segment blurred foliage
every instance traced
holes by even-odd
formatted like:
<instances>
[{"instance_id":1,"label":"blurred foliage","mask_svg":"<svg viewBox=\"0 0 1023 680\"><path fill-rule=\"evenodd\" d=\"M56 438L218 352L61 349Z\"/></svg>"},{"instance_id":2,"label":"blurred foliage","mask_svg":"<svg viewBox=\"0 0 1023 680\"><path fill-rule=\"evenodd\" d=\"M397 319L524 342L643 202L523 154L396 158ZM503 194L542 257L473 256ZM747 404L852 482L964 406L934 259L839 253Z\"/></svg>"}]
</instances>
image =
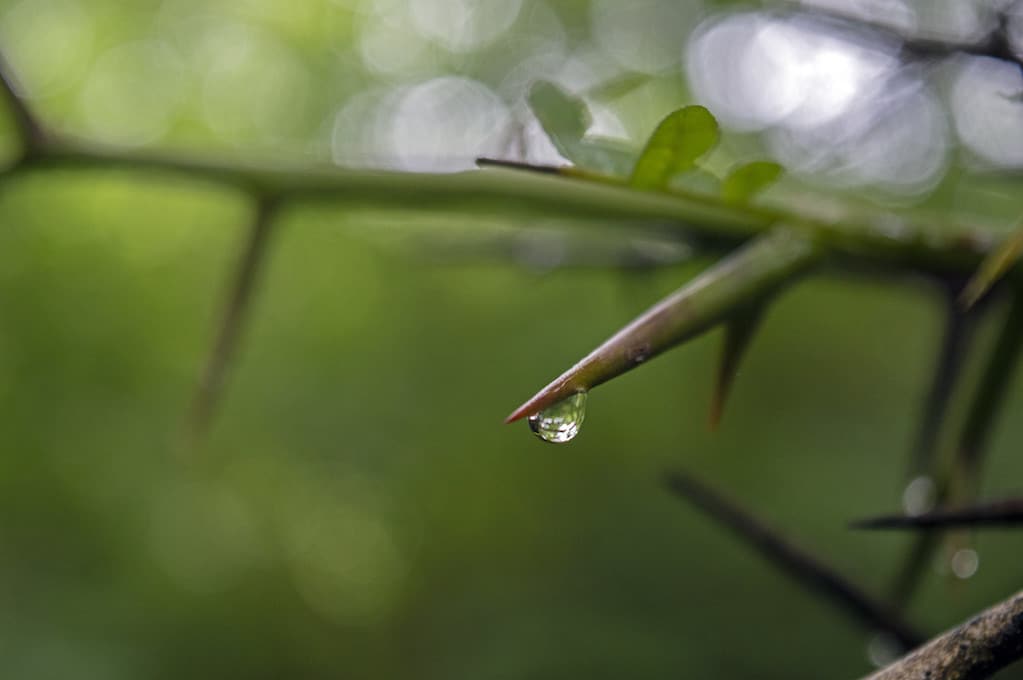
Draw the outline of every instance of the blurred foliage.
<instances>
[{"instance_id":1,"label":"blurred foliage","mask_svg":"<svg viewBox=\"0 0 1023 680\"><path fill-rule=\"evenodd\" d=\"M0 673L23 678L322 677L423 679L745 677L852 677L869 669L866 635L656 487L660 469L680 463L718 483L879 592L909 538L848 532L846 520L898 508L908 449L941 327L937 293L924 284L812 279L775 303L733 389L728 417L714 437L706 429L717 334L669 354L591 395L585 431L570 445L553 449L499 419L524 396L697 269L693 263L636 272L555 269L547 275L489 262L437 267L415 245L453 230L492 227L448 217L317 209L289 210L272 237L271 255L217 426L202 451L183 455L179 435L249 208L234 193L128 173L50 173L4 182L0 198L0 593ZM0 42L39 114L65 132L107 142L419 169L459 169L484 154L557 161L524 101L531 82L546 77L579 95L628 78L630 86L593 99L593 133L637 146L669 111L698 100L682 59L686 44L732 3L497 0L243 0L22 0L0 2ZM822 181L834 196L918 207L1007 227L1018 215L1018 179L983 176L984 160L946 135L944 171L909 191L882 172L865 183L799 166L767 193L811 204ZM931 573L911 616L935 632L1018 588L1019 533L979 535L980 570L967 581ZM1023 424L1010 416L998 429L983 491L991 496L1018 488ZM707 163L725 169L799 139L749 130L728 135ZM898 158L867 159L883 171ZM955 3L933 3L940 18ZM8 129L1 149L16 148ZM1021 403L1015 386L1008 413Z\"/></svg>"}]
</instances>

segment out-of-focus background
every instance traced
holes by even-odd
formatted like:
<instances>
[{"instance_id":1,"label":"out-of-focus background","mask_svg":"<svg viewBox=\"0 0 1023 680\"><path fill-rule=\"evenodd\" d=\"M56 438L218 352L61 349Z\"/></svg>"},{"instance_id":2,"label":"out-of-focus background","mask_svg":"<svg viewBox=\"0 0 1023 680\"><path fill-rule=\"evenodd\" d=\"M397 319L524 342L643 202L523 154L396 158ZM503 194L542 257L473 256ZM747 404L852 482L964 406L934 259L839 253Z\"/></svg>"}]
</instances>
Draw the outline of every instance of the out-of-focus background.
<instances>
[{"instance_id":1,"label":"out-of-focus background","mask_svg":"<svg viewBox=\"0 0 1023 680\"><path fill-rule=\"evenodd\" d=\"M764 563L659 486L661 470L682 465L717 484L875 592L885 590L909 538L848 531L848 519L902 508L909 450L940 334L940 299L923 282L814 277L775 304L739 378L721 430L712 437L706 424L718 334L700 339L593 392L581 436L567 446L548 446L501 420L512 408L640 311L705 266L703 259L644 270L597 267L626 246L675 260L672 243L639 241L614 225L592 230L535 215L531 220L359 209L289 210L278 226L222 406L206 444L192 458L180 456L182 427L250 209L229 189L132 172L48 172L3 183L0 204L0 673L9 678L414 678L418 679L856 677L884 656L883 644ZM467 170L476 156L559 162L523 99L532 81L545 78L586 99L595 117L591 132L637 148L662 116L687 102L709 106L727 131L714 163L771 157L789 168L784 195L819 211L836 198L1008 229L1018 217L1023 150L1023 81L1018 65L985 57L920 58L899 36L977 45L1001 22L1010 50L1023 51L1023 18L1006 2L839 0L818 4L650 0L2 0L0 45L34 109L59 131L114 145L417 171ZM1019 588L1020 533L980 534L970 569L936 562L908 614L933 633ZM1014 387L984 475L984 495L1020 489L1021 395ZM13 155L17 142L5 121L1 147ZM991 328L983 328L977 349L990 348ZM976 382L976 356L964 386Z\"/></svg>"}]
</instances>

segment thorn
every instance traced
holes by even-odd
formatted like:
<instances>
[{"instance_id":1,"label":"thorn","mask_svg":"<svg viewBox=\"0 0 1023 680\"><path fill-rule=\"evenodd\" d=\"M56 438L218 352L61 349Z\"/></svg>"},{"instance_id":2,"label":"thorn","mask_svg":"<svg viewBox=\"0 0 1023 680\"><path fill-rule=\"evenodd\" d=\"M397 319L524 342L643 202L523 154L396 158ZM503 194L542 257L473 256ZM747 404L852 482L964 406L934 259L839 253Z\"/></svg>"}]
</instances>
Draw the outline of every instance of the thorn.
<instances>
[{"instance_id":1,"label":"thorn","mask_svg":"<svg viewBox=\"0 0 1023 680\"><path fill-rule=\"evenodd\" d=\"M563 174L564 168L556 166L542 165L535 165L525 162L490 158L486 157L478 157L476 160L476 165L482 168L487 167L498 167L529 171L548 174Z\"/></svg>"},{"instance_id":2,"label":"thorn","mask_svg":"<svg viewBox=\"0 0 1023 680\"><path fill-rule=\"evenodd\" d=\"M761 303L742 311L725 323L723 341L709 417L710 430L715 432L720 423L726 400L738 371L738 366L761 322L766 305Z\"/></svg>"},{"instance_id":3,"label":"thorn","mask_svg":"<svg viewBox=\"0 0 1023 680\"><path fill-rule=\"evenodd\" d=\"M225 303L219 318L217 334L208 355L204 369L194 395L186 426L188 442L190 446L199 442L208 430L221 400L226 377L237 351L250 304L254 295L258 276L265 262L269 235L276 209L275 200L268 198L260 198L239 256Z\"/></svg>"},{"instance_id":4,"label":"thorn","mask_svg":"<svg viewBox=\"0 0 1023 680\"><path fill-rule=\"evenodd\" d=\"M981 299L1017 262L1023 254L1023 228L1019 228L996 247L992 251L981 263L972 278L968 281L961 294L959 300L960 307L965 310L969 309Z\"/></svg>"},{"instance_id":5,"label":"thorn","mask_svg":"<svg viewBox=\"0 0 1023 680\"><path fill-rule=\"evenodd\" d=\"M919 530L943 528L1017 526L1023 524L1023 498L1014 498L952 509L941 509L917 515L887 515L861 519L851 522L849 526L856 529L915 529Z\"/></svg>"}]
</instances>

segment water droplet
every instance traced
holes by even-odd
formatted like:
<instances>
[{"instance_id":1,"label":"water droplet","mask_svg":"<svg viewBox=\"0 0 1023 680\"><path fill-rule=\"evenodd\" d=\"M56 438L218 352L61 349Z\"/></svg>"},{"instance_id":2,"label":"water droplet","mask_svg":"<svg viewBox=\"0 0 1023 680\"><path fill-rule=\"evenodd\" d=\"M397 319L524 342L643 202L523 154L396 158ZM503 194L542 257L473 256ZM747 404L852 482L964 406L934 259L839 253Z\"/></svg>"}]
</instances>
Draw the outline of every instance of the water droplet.
<instances>
[{"instance_id":1,"label":"water droplet","mask_svg":"<svg viewBox=\"0 0 1023 680\"><path fill-rule=\"evenodd\" d=\"M570 441L578 434L585 415L585 408L587 395L585 391L581 391L539 412L528 417L528 424L532 432L545 441L553 443L564 443Z\"/></svg>"},{"instance_id":2,"label":"water droplet","mask_svg":"<svg viewBox=\"0 0 1023 680\"><path fill-rule=\"evenodd\" d=\"M903 493L902 502L905 513L909 515L918 515L932 510L936 499L937 491L933 480L927 476L920 476L913 479L907 486Z\"/></svg>"},{"instance_id":3,"label":"water droplet","mask_svg":"<svg viewBox=\"0 0 1023 680\"><path fill-rule=\"evenodd\" d=\"M950 561L950 566L954 575L960 579L969 579L976 573L979 567L979 555L975 550L967 548L956 551Z\"/></svg>"}]
</instances>

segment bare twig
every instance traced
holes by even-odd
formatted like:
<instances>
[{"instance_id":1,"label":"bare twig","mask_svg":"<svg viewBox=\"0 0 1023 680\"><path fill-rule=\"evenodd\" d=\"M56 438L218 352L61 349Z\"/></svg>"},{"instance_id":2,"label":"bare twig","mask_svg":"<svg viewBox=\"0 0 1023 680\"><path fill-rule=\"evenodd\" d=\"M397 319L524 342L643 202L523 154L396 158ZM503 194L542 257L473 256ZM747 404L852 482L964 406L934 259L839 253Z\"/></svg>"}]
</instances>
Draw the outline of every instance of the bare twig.
<instances>
[{"instance_id":1,"label":"bare twig","mask_svg":"<svg viewBox=\"0 0 1023 680\"><path fill-rule=\"evenodd\" d=\"M194 396L186 425L189 444L195 444L204 436L214 416L222 394L225 381L238 347L241 334L256 286L258 276L266 257L267 246L276 207L272 199L262 199L257 203L253 220L243 244L224 307L221 313L216 336Z\"/></svg>"},{"instance_id":2,"label":"bare twig","mask_svg":"<svg viewBox=\"0 0 1023 680\"><path fill-rule=\"evenodd\" d=\"M972 498L975 494L989 438L1006 399L1009 385L1023 348L1023 293L1013 292L1006 318L993 350L988 359L980 385L970 407L957 450L954 472L960 476L953 490L958 501Z\"/></svg>"},{"instance_id":3,"label":"bare twig","mask_svg":"<svg viewBox=\"0 0 1023 680\"><path fill-rule=\"evenodd\" d=\"M929 678L936 680L980 680L991 677L996 672L1023 657L1023 591L1009 599L986 610L966 623L936 638L924 646L869 677L867 680L917 680Z\"/></svg>"},{"instance_id":4,"label":"bare twig","mask_svg":"<svg viewBox=\"0 0 1023 680\"><path fill-rule=\"evenodd\" d=\"M923 641L923 637L895 612L876 600L817 558L789 542L749 513L687 474L672 471L666 477L667 488L675 495L691 503L706 513L713 519L738 535L769 561L804 587L816 591L830 602L871 630L882 630L894 636L905 649L912 649Z\"/></svg>"},{"instance_id":5,"label":"bare twig","mask_svg":"<svg viewBox=\"0 0 1023 680\"><path fill-rule=\"evenodd\" d=\"M1023 526L1023 498L1014 498L953 509L942 509L916 515L890 515L858 520L851 523L851 527L863 529L926 529L964 527L976 527Z\"/></svg>"},{"instance_id":6,"label":"bare twig","mask_svg":"<svg viewBox=\"0 0 1023 680\"><path fill-rule=\"evenodd\" d=\"M1023 301L1020 294L1013 292L1008 314L993 351L988 359L981 382L971 403L951 468L937 484L936 502L960 504L973 498L977 490L980 472L990 433L1005 401L1007 390L1023 345ZM931 531L916 537L909 552L894 580L890 599L898 608L908 603L917 587L940 542L940 531Z\"/></svg>"},{"instance_id":7,"label":"bare twig","mask_svg":"<svg viewBox=\"0 0 1023 680\"><path fill-rule=\"evenodd\" d=\"M932 475L939 434L956 384L961 374L978 315L961 311L957 305L953 293L949 291L944 295L944 327L941 345L933 372L932 382L927 393L915 444L913 448L911 465L912 475L927 474Z\"/></svg>"}]
</instances>

